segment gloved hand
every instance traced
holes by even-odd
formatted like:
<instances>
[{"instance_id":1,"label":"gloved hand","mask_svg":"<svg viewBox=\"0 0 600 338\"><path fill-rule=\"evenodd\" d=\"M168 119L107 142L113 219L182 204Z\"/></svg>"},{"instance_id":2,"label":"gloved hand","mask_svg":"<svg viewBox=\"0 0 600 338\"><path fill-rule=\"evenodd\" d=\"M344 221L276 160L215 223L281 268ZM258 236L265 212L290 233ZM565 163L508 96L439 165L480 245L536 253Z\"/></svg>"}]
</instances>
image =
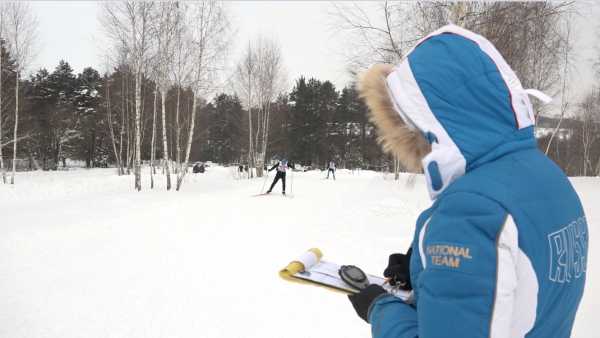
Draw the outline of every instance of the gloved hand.
<instances>
[{"instance_id":1,"label":"gloved hand","mask_svg":"<svg viewBox=\"0 0 600 338\"><path fill-rule=\"evenodd\" d=\"M388 294L388 292L380 286L376 284L371 284L359 292L359 293L348 295L348 297L358 315L364 320L368 323L368 316L371 306L376 299L381 296Z\"/></svg>"},{"instance_id":2,"label":"gloved hand","mask_svg":"<svg viewBox=\"0 0 600 338\"><path fill-rule=\"evenodd\" d=\"M394 286L398 286L404 290L412 290L412 286L410 280L410 270L409 272L410 259L412 252L412 248L409 248L406 254L393 254L389 256L388 267L384 271L384 277L389 278L390 285Z\"/></svg>"}]
</instances>

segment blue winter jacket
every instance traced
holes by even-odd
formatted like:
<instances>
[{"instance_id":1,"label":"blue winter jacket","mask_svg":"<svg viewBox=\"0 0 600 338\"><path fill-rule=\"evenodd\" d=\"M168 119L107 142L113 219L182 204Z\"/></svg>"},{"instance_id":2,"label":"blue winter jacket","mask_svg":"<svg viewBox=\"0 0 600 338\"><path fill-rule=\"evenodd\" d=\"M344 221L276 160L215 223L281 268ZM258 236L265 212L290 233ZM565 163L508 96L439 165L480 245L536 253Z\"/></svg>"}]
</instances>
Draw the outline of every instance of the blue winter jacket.
<instances>
[{"instance_id":1,"label":"blue winter jacket","mask_svg":"<svg viewBox=\"0 0 600 338\"><path fill-rule=\"evenodd\" d=\"M423 161L428 186L435 203L421 214L417 222L410 265L414 299L410 303L389 295L377 299L368 312L374 338L470 338L498 337L558 338L569 337L585 285L588 242L587 224L579 198L567 178L557 166L537 149L533 131L534 120L528 93L492 44L483 37L455 26L446 26L433 33L418 44L387 78L388 89L396 110L410 126L422 132L431 143L432 151Z\"/></svg>"}]
</instances>

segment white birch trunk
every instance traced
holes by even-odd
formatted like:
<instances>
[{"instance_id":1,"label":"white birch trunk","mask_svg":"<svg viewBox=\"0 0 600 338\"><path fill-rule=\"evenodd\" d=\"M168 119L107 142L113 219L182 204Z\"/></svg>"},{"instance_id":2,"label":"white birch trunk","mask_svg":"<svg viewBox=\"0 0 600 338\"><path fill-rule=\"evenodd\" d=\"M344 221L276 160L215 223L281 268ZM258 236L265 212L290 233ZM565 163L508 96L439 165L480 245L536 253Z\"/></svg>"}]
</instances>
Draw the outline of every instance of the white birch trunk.
<instances>
[{"instance_id":1,"label":"white birch trunk","mask_svg":"<svg viewBox=\"0 0 600 338\"><path fill-rule=\"evenodd\" d=\"M261 147L261 162L262 164L266 163L266 158L268 142L269 132L270 105L271 104L267 102L264 109L263 114L263 121Z\"/></svg>"},{"instance_id":2,"label":"white birch trunk","mask_svg":"<svg viewBox=\"0 0 600 338\"><path fill-rule=\"evenodd\" d=\"M262 177L263 165L262 161L263 157L261 143L261 137L263 136L262 132L263 120L263 110L261 106L257 111L257 129L255 134L254 147L254 161L256 168L256 177Z\"/></svg>"},{"instance_id":3,"label":"white birch trunk","mask_svg":"<svg viewBox=\"0 0 600 338\"><path fill-rule=\"evenodd\" d=\"M129 82L126 76L125 85L126 83L125 92L125 99L126 109L125 113L126 117L126 137L127 141L126 152L126 159L127 175L131 174L131 145L130 116L129 111L130 113L129 87Z\"/></svg>"},{"instance_id":4,"label":"white birch trunk","mask_svg":"<svg viewBox=\"0 0 600 338\"><path fill-rule=\"evenodd\" d=\"M162 126L163 148L163 153L164 167L166 175L167 185L167 190L171 190L171 182L169 164L169 153L167 136L166 129L166 109L165 105L166 97L166 90L161 89L161 100L162 122Z\"/></svg>"},{"instance_id":5,"label":"white birch trunk","mask_svg":"<svg viewBox=\"0 0 600 338\"><path fill-rule=\"evenodd\" d=\"M135 90L135 164L134 169L135 183L135 187L139 192L141 189L141 86L142 76L141 65L138 65L138 69L136 69Z\"/></svg>"},{"instance_id":6,"label":"white birch trunk","mask_svg":"<svg viewBox=\"0 0 600 338\"><path fill-rule=\"evenodd\" d=\"M252 111L251 98L251 74L249 71L248 78L249 85L248 90L248 112L249 128L248 163L248 172L249 178L253 178L254 157L253 144L253 139L252 135L253 133L252 120L251 109Z\"/></svg>"},{"instance_id":7,"label":"white birch trunk","mask_svg":"<svg viewBox=\"0 0 600 338\"><path fill-rule=\"evenodd\" d=\"M125 81L124 74L122 74L122 81L121 94L122 98L121 121L120 135L119 146L119 158L120 160L119 175L123 175L125 174L123 158L123 137L125 134L125 124L126 120L125 116L125 108L126 110L125 101L124 91Z\"/></svg>"},{"instance_id":8,"label":"white birch trunk","mask_svg":"<svg viewBox=\"0 0 600 338\"><path fill-rule=\"evenodd\" d=\"M545 151L545 155L548 155L550 149L553 141L555 137L559 131L565 115L568 106L566 94L567 90L567 82L569 66L568 63L569 59L570 39L570 24L567 24L566 41L565 51L564 55L563 78L561 94L561 113L559 121L553 131L550 138Z\"/></svg>"},{"instance_id":9,"label":"white birch trunk","mask_svg":"<svg viewBox=\"0 0 600 338\"><path fill-rule=\"evenodd\" d=\"M180 139L181 135L180 114L180 87L178 84L177 90L177 94L176 119L176 141L175 139L176 145L176 173L180 174L179 173L181 170L181 152Z\"/></svg>"},{"instance_id":10,"label":"white birch trunk","mask_svg":"<svg viewBox=\"0 0 600 338\"><path fill-rule=\"evenodd\" d=\"M117 163L118 175L121 176L121 160L120 155L117 151L114 130L112 123L112 116L110 94L110 89L109 78L107 74L106 81L106 85L105 83L106 88L105 93L106 91L106 95L107 107L106 105L107 113L107 120L109 127L109 131L110 133L112 146Z\"/></svg>"},{"instance_id":11,"label":"white birch trunk","mask_svg":"<svg viewBox=\"0 0 600 338\"><path fill-rule=\"evenodd\" d=\"M155 168L154 164L155 158L155 150L156 128L157 106L157 102L158 92L157 85L155 84L154 94L153 109L153 121L151 143L151 148L150 167L151 189L155 188L154 187L154 180Z\"/></svg>"},{"instance_id":12,"label":"white birch trunk","mask_svg":"<svg viewBox=\"0 0 600 338\"><path fill-rule=\"evenodd\" d=\"M194 94L193 94L192 100L193 98L191 117L189 130L184 161L183 166L178 178L176 189L178 192L183 182L183 180L187 172L188 164L191 151L191 147L193 140L194 131L195 123L195 117L197 109L197 102L196 98Z\"/></svg>"},{"instance_id":13,"label":"white birch trunk","mask_svg":"<svg viewBox=\"0 0 600 338\"><path fill-rule=\"evenodd\" d=\"M19 90L20 72L18 71L16 72L15 95L15 115L14 128L13 151L13 158L12 169L11 184L15 183L16 164L17 152L17 144L18 140L17 138L18 128L19 106Z\"/></svg>"},{"instance_id":14,"label":"white birch trunk","mask_svg":"<svg viewBox=\"0 0 600 338\"><path fill-rule=\"evenodd\" d=\"M2 81L2 54L0 50L0 171L2 176L2 180L5 185L6 183L6 174L4 166L3 154L2 149L3 148L2 143L3 138L2 135ZM0 13L0 17L1 16L5 15L2 13ZM3 24L1 23L0 23L1 26Z\"/></svg>"}]
</instances>

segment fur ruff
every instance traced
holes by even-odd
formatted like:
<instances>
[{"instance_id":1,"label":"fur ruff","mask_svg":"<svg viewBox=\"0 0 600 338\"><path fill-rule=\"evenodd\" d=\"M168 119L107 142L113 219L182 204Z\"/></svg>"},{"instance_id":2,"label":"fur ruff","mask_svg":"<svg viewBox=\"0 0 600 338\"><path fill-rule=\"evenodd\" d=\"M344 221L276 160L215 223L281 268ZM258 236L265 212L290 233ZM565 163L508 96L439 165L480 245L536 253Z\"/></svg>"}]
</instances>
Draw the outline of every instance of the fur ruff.
<instances>
[{"instance_id":1,"label":"fur ruff","mask_svg":"<svg viewBox=\"0 0 600 338\"><path fill-rule=\"evenodd\" d=\"M411 172L422 172L422 160L431 150L430 145L420 132L416 130L411 130L404 122L399 114L395 109L389 96L385 81L387 77L393 70L393 66L388 64L376 64L369 69L360 76L358 89L362 98L364 99L369 109L369 118L376 126L378 130L378 141L383 147L384 151L393 155L398 159L407 170Z\"/></svg>"}]
</instances>

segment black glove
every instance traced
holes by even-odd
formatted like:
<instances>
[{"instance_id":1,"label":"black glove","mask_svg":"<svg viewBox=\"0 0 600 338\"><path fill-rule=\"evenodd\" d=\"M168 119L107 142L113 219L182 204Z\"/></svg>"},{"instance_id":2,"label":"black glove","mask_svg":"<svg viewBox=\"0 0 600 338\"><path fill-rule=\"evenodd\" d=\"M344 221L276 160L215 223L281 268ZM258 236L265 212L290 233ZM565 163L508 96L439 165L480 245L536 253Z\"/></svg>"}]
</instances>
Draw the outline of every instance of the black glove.
<instances>
[{"instance_id":1,"label":"black glove","mask_svg":"<svg viewBox=\"0 0 600 338\"><path fill-rule=\"evenodd\" d=\"M349 295L348 297L354 308L359 316L368 323L368 314L370 308L372 304L378 297L388 293L382 287L376 284L371 284L365 288L358 293Z\"/></svg>"},{"instance_id":2,"label":"black glove","mask_svg":"<svg viewBox=\"0 0 600 338\"><path fill-rule=\"evenodd\" d=\"M388 266L383 272L384 277L389 278L390 285L394 286L398 286L404 290L412 290L412 287L410 279L410 270L409 272L410 259L412 252L412 248L409 248L406 254L393 254L389 256L389 261Z\"/></svg>"}]
</instances>

